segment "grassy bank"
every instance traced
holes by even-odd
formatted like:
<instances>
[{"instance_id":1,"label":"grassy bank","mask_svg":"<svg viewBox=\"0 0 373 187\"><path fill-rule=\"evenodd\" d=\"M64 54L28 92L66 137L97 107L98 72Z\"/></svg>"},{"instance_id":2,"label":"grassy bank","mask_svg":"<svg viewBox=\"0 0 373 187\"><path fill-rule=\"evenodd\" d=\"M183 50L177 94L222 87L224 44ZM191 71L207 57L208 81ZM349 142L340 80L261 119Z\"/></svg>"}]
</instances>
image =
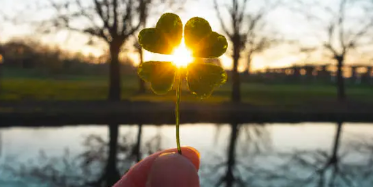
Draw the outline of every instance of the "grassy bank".
<instances>
[{"instance_id":1,"label":"grassy bank","mask_svg":"<svg viewBox=\"0 0 373 187\"><path fill-rule=\"evenodd\" d=\"M49 77L32 75L22 76L15 74L4 73L1 79L0 96L0 100L105 100L108 88L108 82L106 76L57 76ZM243 102L255 105L305 105L315 103L321 104L325 101L335 101L336 95L336 90L333 84L288 84L242 83L242 98ZM171 92L164 96L159 96L155 95L150 91L144 94L137 94L138 82L136 75L126 75L122 77L122 98L127 100L136 101L173 101L175 93ZM373 87L365 85L347 85L347 93L349 100L373 104ZM231 84L229 82L215 91L212 96L202 102L222 102L229 101ZM184 101L197 102L200 100L192 95L184 87L183 98Z\"/></svg>"}]
</instances>

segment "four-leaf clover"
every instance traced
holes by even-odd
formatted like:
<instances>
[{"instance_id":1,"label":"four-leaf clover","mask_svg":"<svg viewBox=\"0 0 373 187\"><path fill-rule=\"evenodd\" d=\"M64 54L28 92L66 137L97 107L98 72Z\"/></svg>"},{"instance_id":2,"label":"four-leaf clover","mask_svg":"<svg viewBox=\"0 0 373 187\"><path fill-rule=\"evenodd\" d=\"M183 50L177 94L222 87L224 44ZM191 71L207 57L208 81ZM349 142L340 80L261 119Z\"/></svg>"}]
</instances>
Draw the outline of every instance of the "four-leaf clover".
<instances>
[{"instance_id":1,"label":"four-leaf clover","mask_svg":"<svg viewBox=\"0 0 373 187\"><path fill-rule=\"evenodd\" d=\"M185 77L180 77L179 81L186 78L188 85L190 91L194 94L201 98L205 98L211 95L215 88L226 82L227 75L223 68L217 65L210 63L205 63L202 58L217 58L226 52L228 45L226 38L224 36L212 31L209 22L202 18L198 17L194 17L187 22L184 29L184 39L186 47L191 51L195 61L187 65ZM183 34L183 25L181 20L178 15L171 13L166 13L161 16L157 23L155 28L147 28L142 30L138 37L140 45L145 49L151 52L170 55L181 43ZM172 89L179 68L171 62L163 61L149 61L141 64L138 69L138 73L141 78L151 84L151 89L157 94L164 94Z\"/></svg>"},{"instance_id":2,"label":"four-leaf clover","mask_svg":"<svg viewBox=\"0 0 373 187\"><path fill-rule=\"evenodd\" d=\"M151 89L157 94L165 94L172 89L176 79L178 81L176 93L176 106L175 110L176 128L176 141L179 154L182 154L181 149L179 131L180 118L179 111L181 87L180 85L183 78L186 78L188 85L190 91L201 98L205 98L211 95L215 88L226 82L227 78L226 72L219 66L209 63L204 63L203 58L216 58L224 54L228 46L226 38L218 33L213 32L208 22L204 18L194 17L187 22L184 29L184 38L186 47L192 52L192 56L196 59L186 67L186 76L182 78L180 68L175 67L177 66L171 62L163 61L153 61L145 62L139 66L138 73L140 77L151 84ZM151 28L143 29L139 35L139 44L145 49L151 52L163 54L172 54L182 41L183 29L183 25L181 19L176 14L166 13L161 16L157 23L155 28Z\"/></svg>"}]
</instances>

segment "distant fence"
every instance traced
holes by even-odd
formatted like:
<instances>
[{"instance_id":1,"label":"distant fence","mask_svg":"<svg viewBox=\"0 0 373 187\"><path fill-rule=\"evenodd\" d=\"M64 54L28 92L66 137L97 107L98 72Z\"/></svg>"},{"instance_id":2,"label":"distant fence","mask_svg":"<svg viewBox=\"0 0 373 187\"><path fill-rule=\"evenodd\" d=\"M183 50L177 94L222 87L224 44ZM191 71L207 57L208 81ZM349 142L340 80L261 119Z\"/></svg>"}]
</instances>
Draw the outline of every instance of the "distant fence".
<instances>
[{"instance_id":1,"label":"distant fence","mask_svg":"<svg viewBox=\"0 0 373 187\"><path fill-rule=\"evenodd\" d=\"M312 82L312 81L319 82L336 82L336 72L332 70L334 67L330 65L324 65L316 66L306 65L304 66L296 66L281 68L268 68L263 72L258 72L251 74L246 73L246 72L242 74L243 80L252 81L274 81L297 82L303 81ZM373 66L355 65L345 66L343 70L344 70L344 76L349 83L356 84L373 84Z\"/></svg>"}]
</instances>

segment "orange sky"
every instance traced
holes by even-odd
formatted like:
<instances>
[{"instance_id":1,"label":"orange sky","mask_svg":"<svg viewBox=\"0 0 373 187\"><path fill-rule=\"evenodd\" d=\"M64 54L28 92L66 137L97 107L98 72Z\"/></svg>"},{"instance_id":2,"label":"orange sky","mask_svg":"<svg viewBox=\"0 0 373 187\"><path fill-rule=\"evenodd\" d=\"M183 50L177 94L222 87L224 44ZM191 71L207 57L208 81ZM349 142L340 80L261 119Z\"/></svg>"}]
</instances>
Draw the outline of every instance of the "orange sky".
<instances>
[{"instance_id":1,"label":"orange sky","mask_svg":"<svg viewBox=\"0 0 373 187\"><path fill-rule=\"evenodd\" d=\"M277 67L288 66L293 64L316 63L324 64L327 62L334 62L319 54L314 55L307 61L307 55L298 53L296 47L287 45L280 45L255 56L252 63L251 68L253 71L263 69L269 67ZM292 40L301 40L309 44L315 44L316 38L310 34L310 26L304 21L302 17L296 15L284 7L280 7L267 16L269 31L275 31L281 34L284 38ZM68 32L58 32L60 33L42 37L45 43L58 45L64 49L74 51L79 51L87 55L100 56L106 53L108 48L103 44L99 44L95 46L91 46L87 45L88 37L78 34L72 34ZM215 31L221 32L220 25L213 7L213 0L191 0L184 6L185 10L179 14L184 24L190 18L195 16L202 17L208 20ZM0 27L1 36L0 40L6 40L13 37L29 35L34 36L30 28L26 26L17 26L7 23L3 23ZM2 0L2 4L0 11L10 15L25 9L30 4L26 4L24 0ZM232 65L229 48L226 54L221 57L222 64L226 69L230 69ZM145 60L164 60L164 56L157 55L145 52ZM242 71L246 69L246 61L245 54L243 52L239 68ZM47 13L40 14L24 13L22 17L45 17ZM361 58L359 56L349 57L349 63L355 63L360 62ZM130 50L125 53L136 62L138 58L136 54ZM149 27L154 26L158 17L153 16L148 22ZM256 6L260 5L252 3L248 9L255 11ZM27 2L31 4L35 4L35 2L46 2L38 0L28 0ZM133 41L128 41L127 46L132 46ZM228 1L220 0L221 4Z\"/></svg>"}]
</instances>

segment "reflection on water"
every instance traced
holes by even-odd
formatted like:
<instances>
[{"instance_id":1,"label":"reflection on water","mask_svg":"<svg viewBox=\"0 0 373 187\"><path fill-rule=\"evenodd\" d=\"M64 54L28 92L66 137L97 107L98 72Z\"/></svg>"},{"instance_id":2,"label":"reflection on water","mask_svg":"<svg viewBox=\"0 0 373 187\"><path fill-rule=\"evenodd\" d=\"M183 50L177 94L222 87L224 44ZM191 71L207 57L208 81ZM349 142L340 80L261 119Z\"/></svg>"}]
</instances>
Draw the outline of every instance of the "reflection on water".
<instances>
[{"instance_id":1,"label":"reflection on water","mask_svg":"<svg viewBox=\"0 0 373 187\"><path fill-rule=\"evenodd\" d=\"M349 186L364 187L373 186L373 124L329 123L270 124L186 124L181 127L181 133L182 143L196 148L202 153L200 173L202 186L210 187L217 186L231 187L236 186L291 187L295 186L340 187ZM55 128L9 128L0 130L0 187L15 186L70 186L109 186L117 181L131 166L142 158L159 150L175 146L175 140L174 125L157 126L141 124L133 125L110 124L106 126L71 126Z\"/></svg>"}]
</instances>

